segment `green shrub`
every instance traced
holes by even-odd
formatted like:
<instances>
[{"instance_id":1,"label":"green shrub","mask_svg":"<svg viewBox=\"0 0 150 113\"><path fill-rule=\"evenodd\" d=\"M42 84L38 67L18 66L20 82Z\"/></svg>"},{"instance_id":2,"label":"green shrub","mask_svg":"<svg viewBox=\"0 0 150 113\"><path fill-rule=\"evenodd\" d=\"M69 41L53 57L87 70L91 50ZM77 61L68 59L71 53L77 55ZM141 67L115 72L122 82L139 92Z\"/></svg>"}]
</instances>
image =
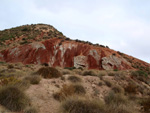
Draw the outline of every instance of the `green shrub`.
<instances>
[{"instance_id":1,"label":"green shrub","mask_svg":"<svg viewBox=\"0 0 150 113\"><path fill-rule=\"evenodd\" d=\"M61 101L66 99L66 98L75 94L78 95L83 95L87 92L86 91L82 85L78 84L72 84L70 85L63 85L62 89L60 91L53 94L53 97L57 100Z\"/></svg>"},{"instance_id":2,"label":"green shrub","mask_svg":"<svg viewBox=\"0 0 150 113\"><path fill-rule=\"evenodd\" d=\"M63 69L73 70L77 68L74 67L66 67Z\"/></svg>"},{"instance_id":3,"label":"green shrub","mask_svg":"<svg viewBox=\"0 0 150 113\"><path fill-rule=\"evenodd\" d=\"M21 111L26 108L29 104L29 100L25 94L20 90L19 89L19 88L12 86L6 86L8 87L4 87L0 89L0 104L4 106L8 109L12 111L17 111L15 112L20 111Z\"/></svg>"},{"instance_id":4,"label":"green shrub","mask_svg":"<svg viewBox=\"0 0 150 113\"><path fill-rule=\"evenodd\" d=\"M92 101L88 99L85 99L77 97L73 97L69 98L62 103L61 108L62 113L105 113L104 111L104 107L103 103L99 101L100 102L96 101L92 100L94 101Z\"/></svg>"},{"instance_id":5,"label":"green shrub","mask_svg":"<svg viewBox=\"0 0 150 113\"><path fill-rule=\"evenodd\" d=\"M77 76L72 75L74 76L70 76L69 75L68 80L74 83L81 82L83 80Z\"/></svg>"},{"instance_id":6,"label":"green shrub","mask_svg":"<svg viewBox=\"0 0 150 113\"><path fill-rule=\"evenodd\" d=\"M62 75L56 68L50 67L44 67L40 68L37 72L37 74L38 74L45 78L57 78L62 76Z\"/></svg>"}]
</instances>

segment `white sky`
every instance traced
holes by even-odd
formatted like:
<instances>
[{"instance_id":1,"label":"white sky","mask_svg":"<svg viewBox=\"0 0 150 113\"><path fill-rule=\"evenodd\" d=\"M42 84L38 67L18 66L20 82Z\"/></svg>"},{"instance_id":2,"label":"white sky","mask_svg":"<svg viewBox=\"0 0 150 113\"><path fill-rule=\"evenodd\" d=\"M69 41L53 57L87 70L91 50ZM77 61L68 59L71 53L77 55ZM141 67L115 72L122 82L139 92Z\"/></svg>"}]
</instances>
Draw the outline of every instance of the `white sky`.
<instances>
[{"instance_id":1,"label":"white sky","mask_svg":"<svg viewBox=\"0 0 150 113\"><path fill-rule=\"evenodd\" d=\"M26 24L30 24L43 23L53 25L57 29L63 33L64 35L73 39L78 39L92 42L93 43L98 43L104 45L108 45L112 49L125 53L150 63L150 43L150 0L0 0L0 30L18 26Z\"/></svg>"}]
</instances>

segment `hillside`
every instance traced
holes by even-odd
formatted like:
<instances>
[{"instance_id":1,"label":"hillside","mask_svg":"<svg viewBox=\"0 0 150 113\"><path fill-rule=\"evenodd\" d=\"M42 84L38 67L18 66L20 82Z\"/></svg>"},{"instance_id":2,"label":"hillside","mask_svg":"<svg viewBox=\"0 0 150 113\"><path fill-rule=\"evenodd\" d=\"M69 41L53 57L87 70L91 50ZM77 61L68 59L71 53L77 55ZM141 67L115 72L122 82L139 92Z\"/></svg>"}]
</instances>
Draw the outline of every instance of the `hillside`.
<instances>
[{"instance_id":1,"label":"hillside","mask_svg":"<svg viewBox=\"0 0 150 113\"><path fill-rule=\"evenodd\" d=\"M150 109L150 64L138 59L120 52L111 49L107 46L101 45L79 40L72 40L64 35L52 26L43 24L36 24L32 25L26 25L2 31L0 31L0 113L149 113Z\"/></svg>"},{"instance_id":2,"label":"hillside","mask_svg":"<svg viewBox=\"0 0 150 113\"><path fill-rule=\"evenodd\" d=\"M50 65L51 66L72 67L90 69L111 70L118 69L116 70L136 69L140 69L149 72L149 68L150 64L140 60L133 57L111 49L107 46L105 46L97 44L91 44L93 43L77 40L72 40L66 37L60 32L58 31L53 27L49 25L42 24L38 24L36 25L26 25L6 30L2 31L0 31L1 49L0 56L0 61L7 62L15 63L17 62L21 62L24 64L41 64L46 63Z\"/></svg>"}]
</instances>

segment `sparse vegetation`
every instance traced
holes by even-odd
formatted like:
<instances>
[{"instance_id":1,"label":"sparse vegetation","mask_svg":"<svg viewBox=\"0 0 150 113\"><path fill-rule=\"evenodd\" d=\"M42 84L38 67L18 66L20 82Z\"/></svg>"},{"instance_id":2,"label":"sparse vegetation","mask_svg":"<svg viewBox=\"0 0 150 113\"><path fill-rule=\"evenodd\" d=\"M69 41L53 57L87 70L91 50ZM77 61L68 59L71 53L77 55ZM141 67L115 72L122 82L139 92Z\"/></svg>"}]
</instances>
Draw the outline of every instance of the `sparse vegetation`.
<instances>
[{"instance_id":1,"label":"sparse vegetation","mask_svg":"<svg viewBox=\"0 0 150 113\"><path fill-rule=\"evenodd\" d=\"M124 94L124 90L121 86L117 85L116 85L112 87L112 90L116 93Z\"/></svg>"},{"instance_id":2,"label":"sparse vegetation","mask_svg":"<svg viewBox=\"0 0 150 113\"><path fill-rule=\"evenodd\" d=\"M112 82L108 80L103 81L105 82L105 83L108 87L112 87Z\"/></svg>"},{"instance_id":3,"label":"sparse vegetation","mask_svg":"<svg viewBox=\"0 0 150 113\"><path fill-rule=\"evenodd\" d=\"M124 89L126 93L131 94L136 94L137 92L137 85L133 83L129 83Z\"/></svg>"},{"instance_id":4,"label":"sparse vegetation","mask_svg":"<svg viewBox=\"0 0 150 113\"><path fill-rule=\"evenodd\" d=\"M54 93L53 96L56 100L63 101L61 100L67 99L65 98L71 96L75 94L79 95L83 95L87 92L86 91L82 85L78 84L73 84L69 85L63 85L62 89L58 92Z\"/></svg>"},{"instance_id":5,"label":"sparse vegetation","mask_svg":"<svg viewBox=\"0 0 150 113\"><path fill-rule=\"evenodd\" d=\"M25 113L38 113L38 112L35 108L31 107L29 107L25 109L24 112Z\"/></svg>"},{"instance_id":6,"label":"sparse vegetation","mask_svg":"<svg viewBox=\"0 0 150 113\"><path fill-rule=\"evenodd\" d=\"M92 101L88 99L86 99L79 97L73 97L69 98L62 103L62 105L61 109L62 113L104 113L104 106L102 102L100 101L96 101L92 100Z\"/></svg>"},{"instance_id":7,"label":"sparse vegetation","mask_svg":"<svg viewBox=\"0 0 150 113\"><path fill-rule=\"evenodd\" d=\"M83 72L83 76L87 76L88 75L93 76L97 76L97 73L93 70L86 70Z\"/></svg>"},{"instance_id":8,"label":"sparse vegetation","mask_svg":"<svg viewBox=\"0 0 150 113\"><path fill-rule=\"evenodd\" d=\"M74 75L71 76L70 77L69 75L68 80L74 83L81 82L83 80L79 77Z\"/></svg>"},{"instance_id":9,"label":"sparse vegetation","mask_svg":"<svg viewBox=\"0 0 150 113\"><path fill-rule=\"evenodd\" d=\"M8 109L12 111L20 111L26 108L29 104L29 100L25 94L20 90L19 89L19 88L12 86L8 86L6 87L2 87L0 90L0 104L4 106Z\"/></svg>"},{"instance_id":10,"label":"sparse vegetation","mask_svg":"<svg viewBox=\"0 0 150 113\"><path fill-rule=\"evenodd\" d=\"M57 78L62 76L62 75L56 68L50 67L44 67L40 68L37 72L37 74L38 74L45 78Z\"/></svg>"},{"instance_id":11,"label":"sparse vegetation","mask_svg":"<svg viewBox=\"0 0 150 113\"><path fill-rule=\"evenodd\" d=\"M31 75L33 76L29 76L25 77L25 80L27 80L32 84L39 84L40 80L41 82L41 77L37 75Z\"/></svg>"}]
</instances>

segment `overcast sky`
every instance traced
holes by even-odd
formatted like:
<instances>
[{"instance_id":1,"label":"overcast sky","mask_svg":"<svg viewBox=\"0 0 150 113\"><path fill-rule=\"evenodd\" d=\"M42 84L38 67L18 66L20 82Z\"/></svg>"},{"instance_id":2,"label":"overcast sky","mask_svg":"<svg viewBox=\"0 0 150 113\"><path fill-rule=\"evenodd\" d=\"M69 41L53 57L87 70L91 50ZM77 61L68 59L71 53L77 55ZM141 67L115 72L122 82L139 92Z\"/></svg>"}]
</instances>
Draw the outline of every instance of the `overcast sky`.
<instances>
[{"instance_id":1,"label":"overcast sky","mask_svg":"<svg viewBox=\"0 0 150 113\"><path fill-rule=\"evenodd\" d=\"M64 35L73 39L78 39L109 46L110 48L130 55L143 60L147 62L150 62L150 32L150 0L0 0L0 30L18 26L26 24L31 24L42 23L49 24L53 26L64 34Z\"/></svg>"}]
</instances>

